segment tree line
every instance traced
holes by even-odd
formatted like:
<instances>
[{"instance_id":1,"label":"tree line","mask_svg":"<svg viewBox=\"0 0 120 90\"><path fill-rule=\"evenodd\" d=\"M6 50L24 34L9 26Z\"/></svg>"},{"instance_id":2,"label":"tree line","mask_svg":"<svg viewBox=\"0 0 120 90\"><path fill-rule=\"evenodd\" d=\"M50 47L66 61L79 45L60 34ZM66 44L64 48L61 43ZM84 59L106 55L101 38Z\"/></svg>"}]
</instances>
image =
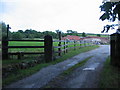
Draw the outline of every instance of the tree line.
<instances>
[{"instance_id":1,"label":"tree line","mask_svg":"<svg viewBox=\"0 0 120 90\"><path fill-rule=\"evenodd\" d=\"M57 32L48 31L44 31L42 32L31 29L26 29L25 31L21 30L15 31L17 32L12 32L9 30L8 34L8 38L11 40L18 40L29 39L33 39L37 38L42 39L44 38L44 36L49 34L50 35L55 39L58 39L58 33L61 32L62 34L61 33L62 37L69 35L71 35L85 37L88 35L84 32L82 33L81 34L76 31L71 30L67 30L67 32L65 33L59 30L54 30ZM7 26L4 22L0 22L0 29L3 29L1 31L3 32L0 32L2 35L0 35L1 36L3 36L0 38L4 39L5 39L5 38L7 35ZM100 36L100 34L96 35L99 36Z\"/></svg>"}]
</instances>

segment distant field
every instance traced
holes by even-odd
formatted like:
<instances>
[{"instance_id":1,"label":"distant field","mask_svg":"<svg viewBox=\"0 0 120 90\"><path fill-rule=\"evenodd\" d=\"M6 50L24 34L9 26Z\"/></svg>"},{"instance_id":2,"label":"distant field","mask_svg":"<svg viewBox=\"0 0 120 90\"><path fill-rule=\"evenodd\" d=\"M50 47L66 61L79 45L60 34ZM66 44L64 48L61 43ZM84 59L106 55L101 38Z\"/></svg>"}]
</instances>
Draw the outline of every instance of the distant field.
<instances>
[{"instance_id":1,"label":"distant field","mask_svg":"<svg viewBox=\"0 0 120 90\"><path fill-rule=\"evenodd\" d=\"M101 35L101 37L110 37L107 35ZM98 36L96 35L86 35L89 36Z\"/></svg>"},{"instance_id":2,"label":"distant field","mask_svg":"<svg viewBox=\"0 0 120 90\"><path fill-rule=\"evenodd\" d=\"M86 36L97 36L97 34L86 34ZM101 37L109 37L109 35L105 35L101 34L100 33ZM81 36L82 36L82 34L78 34Z\"/></svg>"}]
</instances>

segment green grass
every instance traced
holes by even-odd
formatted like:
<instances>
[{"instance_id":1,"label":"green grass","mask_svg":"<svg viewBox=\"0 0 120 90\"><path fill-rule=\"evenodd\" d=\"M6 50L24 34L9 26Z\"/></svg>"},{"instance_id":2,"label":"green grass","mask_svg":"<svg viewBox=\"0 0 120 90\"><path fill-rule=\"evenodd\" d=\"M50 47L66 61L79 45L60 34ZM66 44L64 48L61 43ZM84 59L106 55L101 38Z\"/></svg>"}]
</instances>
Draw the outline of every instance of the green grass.
<instances>
[{"instance_id":1,"label":"green grass","mask_svg":"<svg viewBox=\"0 0 120 90\"><path fill-rule=\"evenodd\" d=\"M99 85L99 88L119 88L119 86L118 82L120 82L120 69L116 67L110 65L110 57L108 57L108 59L106 61L104 65L105 65L103 71L102 71Z\"/></svg>"},{"instance_id":2,"label":"green grass","mask_svg":"<svg viewBox=\"0 0 120 90\"><path fill-rule=\"evenodd\" d=\"M9 41L9 44L7 45L12 46L44 46L44 42L33 42L27 41L29 42L25 41L27 42L19 41ZM11 48L10 47L9 52L20 52L18 51L27 52L32 52L30 51L35 52L44 52L44 48ZM58 46L58 42L54 42L53 45L54 46ZM75 44L73 42L69 42L68 44ZM78 43L76 43L76 46L80 46L80 44ZM70 45L67 47L74 47L74 45ZM62 42L61 45L64 45L64 42ZM84 44L81 44L82 47ZM57 50L56 47L55 50ZM63 46L62 48L64 48Z\"/></svg>"},{"instance_id":3,"label":"green grass","mask_svg":"<svg viewBox=\"0 0 120 90\"><path fill-rule=\"evenodd\" d=\"M84 65L89 59L93 57L94 56L91 56L89 57L84 60L73 66L67 70L66 70L61 74L64 75L68 75L72 73L72 71L79 67Z\"/></svg>"},{"instance_id":4,"label":"green grass","mask_svg":"<svg viewBox=\"0 0 120 90\"><path fill-rule=\"evenodd\" d=\"M76 55L81 53L86 52L99 47L99 46L96 45L94 46L83 47L80 49L78 48L75 50L72 49L68 51L69 52L63 55L61 55L63 56L59 58L53 62L51 63L54 64L55 64L62 61L70 58Z\"/></svg>"},{"instance_id":5,"label":"green grass","mask_svg":"<svg viewBox=\"0 0 120 90\"><path fill-rule=\"evenodd\" d=\"M31 67L27 69L22 70L18 70L18 71L11 74L7 77L8 78L3 79L2 83L3 85L4 86L16 81L28 76L38 71L42 68L47 66L51 64L48 63L42 63L44 64L39 64L34 67Z\"/></svg>"},{"instance_id":6,"label":"green grass","mask_svg":"<svg viewBox=\"0 0 120 90\"><path fill-rule=\"evenodd\" d=\"M89 47L84 47L80 49L74 50L67 51L69 52L67 53L61 57L57 59L56 60L49 63L45 63L39 64L33 67L31 67L27 69L22 70L18 70L18 71L13 73L9 75L9 77L3 79L3 83L2 81L3 86L4 86L16 81L28 76L38 71L44 67L49 66L49 65L58 63L63 61L76 55L93 49L100 47L98 46L87 46Z\"/></svg>"}]
</instances>

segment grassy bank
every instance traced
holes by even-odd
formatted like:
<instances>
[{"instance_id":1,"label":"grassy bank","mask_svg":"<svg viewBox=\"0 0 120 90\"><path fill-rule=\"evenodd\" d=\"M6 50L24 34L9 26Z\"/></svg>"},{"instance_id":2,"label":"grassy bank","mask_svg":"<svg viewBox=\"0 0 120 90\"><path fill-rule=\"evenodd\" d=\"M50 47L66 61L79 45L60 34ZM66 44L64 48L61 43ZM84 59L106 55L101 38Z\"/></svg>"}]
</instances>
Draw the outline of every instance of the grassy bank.
<instances>
[{"instance_id":1,"label":"grassy bank","mask_svg":"<svg viewBox=\"0 0 120 90\"><path fill-rule=\"evenodd\" d=\"M14 72L11 74L6 78L4 78L2 83L3 85L4 86L16 81L28 76L38 71L44 67L45 67L49 65L58 63L63 61L76 55L93 49L100 47L98 46L87 46L89 47L84 47L80 49L75 50L71 50L67 53L61 57L57 59L56 60L49 63L43 63L36 65L36 66L21 70L19 70L16 72Z\"/></svg>"},{"instance_id":2,"label":"grassy bank","mask_svg":"<svg viewBox=\"0 0 120 90\"><path fill-rule=\"evenodd\" d=\"M110 58L109 56L107 60L106 60L104 68L101 74L101 77L99 85L100 88L119 88L120 76L120 69L119 69L116 67L111 66L110 63Z\"/></svg>"}]
</instances>

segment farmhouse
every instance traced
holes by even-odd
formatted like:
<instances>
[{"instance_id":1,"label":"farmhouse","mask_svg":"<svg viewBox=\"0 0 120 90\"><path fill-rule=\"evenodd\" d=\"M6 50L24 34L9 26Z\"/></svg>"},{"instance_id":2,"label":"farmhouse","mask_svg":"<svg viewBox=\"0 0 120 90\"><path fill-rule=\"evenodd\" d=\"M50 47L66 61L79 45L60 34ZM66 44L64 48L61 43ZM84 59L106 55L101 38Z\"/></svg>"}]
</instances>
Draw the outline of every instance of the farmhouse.
<instances>
[{"instance_id":1,"label":"farmhouse","mask_svg":"<svg viewBox=\"0 0 120 90\"><path fill-rule=\"evenodd\" d=\"M78 40L82 39L78 36L68 35L66 37L62 37L62 40Z\"/></svg>"}]
</instances>

